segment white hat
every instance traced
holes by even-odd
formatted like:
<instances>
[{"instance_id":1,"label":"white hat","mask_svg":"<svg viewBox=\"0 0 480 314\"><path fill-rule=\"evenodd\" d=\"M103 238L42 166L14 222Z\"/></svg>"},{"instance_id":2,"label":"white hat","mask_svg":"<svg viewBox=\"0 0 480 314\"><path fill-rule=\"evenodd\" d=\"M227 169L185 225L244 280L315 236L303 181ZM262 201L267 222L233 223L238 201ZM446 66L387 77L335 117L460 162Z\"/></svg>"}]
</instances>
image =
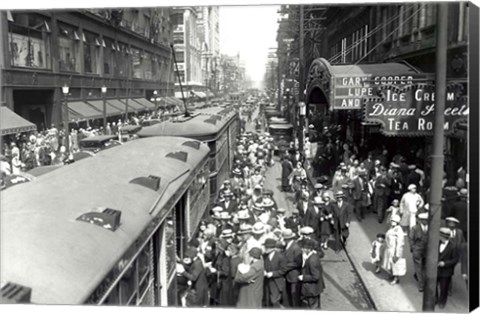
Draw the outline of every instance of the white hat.
<instances>
[{"instance_id":1,"label":"white hat","mask_svg":"<svg viewBox=\"0 0 480 314\"><path fill-rule=\"evenodd\" d=\"M415 184L411 184L408 186L408 190L411 191L412 189L416 189L416 185Z\"/></svg>"},{"instance_id":2,"label":"white hat","mask_svg":"<svg viewBox=\"0 0 480 314\"><path fill-rule=\"evenodd\" d=\"M300 228L300 233L304 235L308 235L313 234L314 231L312 227L308 226L307 226Z\"/></svg>"},{"instance_id":3,"label":"white hat","mask_svg":"<svg viewBox=\"0 0 480 314\"><path fill-rule=\"evenodd\" d=\"M460 221L454 217L448 217L444 220L448 221L458 223L456 224L460 223Z\"/></svg>"},{"instance_id":4,"label":"white hat","mask_svg":"<svg viewBox=\"0 0 480 314\"><path fill-rule=\"evenodd\" d=\"M252 233L257 234L263 234L265 231L265 225L261 222L257 222L253 225L252 229Z\"/></svg>"},{"instance_id":5,"label":"white hat","mask_svg":"<svg viewBox=\"0 0 480 314\"><path fill-rule=\"evenodd\" d=\"M427 220L428 218L428 213L424 212L426 213L422 213L418 214L418 219L422 219Z\"/></svg>"}]
</instances>

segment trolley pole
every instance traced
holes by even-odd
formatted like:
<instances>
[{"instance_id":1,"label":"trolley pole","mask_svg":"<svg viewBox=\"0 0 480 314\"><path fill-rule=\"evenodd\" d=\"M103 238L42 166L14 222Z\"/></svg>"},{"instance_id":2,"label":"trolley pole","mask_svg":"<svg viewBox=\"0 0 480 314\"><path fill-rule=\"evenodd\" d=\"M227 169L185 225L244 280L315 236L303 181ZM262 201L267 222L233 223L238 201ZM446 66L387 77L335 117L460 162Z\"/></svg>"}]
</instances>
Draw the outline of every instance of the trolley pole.
<instances>
[{"instance_id":1,"label":"trolley pole","mask_svg":"<svg viewBox=\"0 0 480 314\"><path fill-rule=\"evenodd\" d=\"M299 35L299 82L298 99L298 103L304 102L304 88L305 90L304 81L305 64L304 55L304 6L300 4L300 9L299 28L300 26ZM299 149L301 154L304 154L304 132L305 116L300 115L300 111L297 111L300 116L299 119L298 137L299 141Z\"/></svg>"},{"instance_id":2,"label":"trolley pole","mask_svg":"<svg viewBox=\"0 0 480 314\"><path fill-rule=\"evenodd\" d=\"M428 231L428 239L426 261L426 276L423 299L423 311L430 312L434 311L436 298L439 236L441 216L442 183L444 159L443 151L444 141L444 114L446 98L446 76L447 54L447 25L448 11L448 3L437 4L437 31L436 40L437 44L436 51L436 67L435 94L436 98L434 126L433 148L430 187L431 187L430 198L430 219Z\"/></svg>"}]
</instances>

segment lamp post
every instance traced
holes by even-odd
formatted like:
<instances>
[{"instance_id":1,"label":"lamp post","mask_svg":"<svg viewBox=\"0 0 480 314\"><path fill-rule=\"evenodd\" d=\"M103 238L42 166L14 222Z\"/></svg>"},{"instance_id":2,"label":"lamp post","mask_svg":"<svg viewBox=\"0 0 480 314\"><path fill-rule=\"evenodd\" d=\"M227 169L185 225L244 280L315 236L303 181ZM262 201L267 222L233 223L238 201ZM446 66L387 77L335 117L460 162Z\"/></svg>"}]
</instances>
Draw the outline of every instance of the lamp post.
<instances>
[{"instance_id":1,"label":"lamp post","mask_svg":"<svg viewBox=\"0 0 480 314\"><path fill-rule=\"evenodd\" d=\"M104 132L106 132L107 126L107 121L106 104L106 98L107 88L104 84L101 88L101 91L103 99L103 128Z\"/></svg>"},{"instance_id":2,"label":"lamp post","mask_svg":"<svg viewBox=\"0 0 480 314\"><path fill-rule=\"evenodd\" d=\"M69 92L69 86L65 84L62 88L62 92L64 96L64 100L63 113L65 138L66 138L65 142L66 150L67 154L70 154L70 138L69 123L68 104L67 100Z\"/></svg>"},{"instance_id":3,"label":"lamp post","mask_svg":"<svg viewBox=\"0 0 480 314\"><path fill-rule=\"evenodd\" d=\"M302 101L298 103L299 111L299 149L302 154L304 154L304 130L306 111L306 107L305 102Z\"/></svg>"},{"instance_id":4,"label":"lamp post","mask_svg":"<svg viewBox=\"0 0 480 314\"><path fill-rule=\"evenodd\" d=\"M159 91L155 90L153 92L154 98L155 110L155 114L156 116L158 111L157 98L158 92Z\"/></svg>"}]
</instances>

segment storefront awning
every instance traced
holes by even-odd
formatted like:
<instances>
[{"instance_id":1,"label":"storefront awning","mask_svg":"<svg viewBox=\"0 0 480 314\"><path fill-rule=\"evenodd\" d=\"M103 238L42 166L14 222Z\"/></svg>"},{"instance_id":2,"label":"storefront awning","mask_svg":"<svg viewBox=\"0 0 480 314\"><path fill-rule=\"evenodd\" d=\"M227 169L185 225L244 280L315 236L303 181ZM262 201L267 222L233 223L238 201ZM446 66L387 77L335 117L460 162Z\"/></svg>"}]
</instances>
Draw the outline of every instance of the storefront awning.
<instances>
[{"instance_id":1,"label":"storefront awning","mask_svg":"<svg viewBox=\"0 0 480 314\"><path fill-rule=\"evenodd\" d=\"M155 109L155 105L146 99L144 98L134 98L136 99L132 99L137 102L143 106L148 108L149 109Z\"/></svg>"},{"instance_id":2,"label":"storefront awning","mask_svg":"<svg viewBox=\"0 0 480 314\"><path fill-rule=\"evenodd\" d=\"M128 99L129 112L131 107L133 110L131 111L144 111L148 110L148 108L140 104L132 99ZM127 99L122 99L122 102L126 103L127 101Z\"/></svg>"},{"instance_id":3,"label":"storefront awning","mask_svg":"<svg viewBox=\"0 0 480 314\"><path fill-rule=\"evenodd\" d=\"M37 129L36 125L25 119L8 108L6 107L0 107L0 127L2 135L15 134L15 133L33 131Z\"/></svg>"},{"instance_id":4,"label":"storefront awning","mask_svg":"<svg viewBox=\"0 0 480 314\"><path fill-rule=\"evenodd\" d=\"M106 115L108 116L112 116L119 115L123 114L123 111L109 104L107 100L106 107ZM102 113L103 116L103 100L94 100L92 101L88 101L89 105L90 104Z\"/></svg>"},{"instance_id":5,"label":"storefront awning","mask_svg":"<svg viewBox=\"0 0 480 314\"><path fill-rule=\"evenodd\" d=\"M115 107L121 111L121 112L125 113L126 108L126 104L117 99L110 99L106 101L109 102L107 103Z\"/></svg>"},{"instance_id":6,"label":"storefront awning","mask_svg":"<svg viewBox=\"0 0 480 314\"><path fill-rule=\"evenodd\" d=\"M79 101L75 102L68 102L69 113L73 111L73 114L78 117L79 116L84 118L85 119L94 119L102 117L102 112L96 109L90 105L85 102Z\"/></svg>"}]
</instances>

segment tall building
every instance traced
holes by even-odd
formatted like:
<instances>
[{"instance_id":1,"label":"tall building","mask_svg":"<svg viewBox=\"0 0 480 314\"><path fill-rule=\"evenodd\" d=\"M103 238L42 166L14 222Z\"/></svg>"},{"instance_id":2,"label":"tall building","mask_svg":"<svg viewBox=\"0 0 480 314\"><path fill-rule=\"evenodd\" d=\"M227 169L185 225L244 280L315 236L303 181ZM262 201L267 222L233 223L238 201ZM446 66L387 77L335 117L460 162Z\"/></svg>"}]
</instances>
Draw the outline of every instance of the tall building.
<instances>
[{"instance_id":1,"label":"tall building","mask_svg":"<svg viewBox=\"0 0 480 314\"><path fill-rule=\"evenodd\" d=\"M220 53L219 18L219 8L215 6L209 6L207 7L182 7L174 8L172 16L172 20L174 24L174 40L178 69L178 75L182 83L185 97L189 97L192 93L203 96L213 90L218 90L217 75ZM180 85L177 80L176 87L176 96L181 98L181 92Z\"/></svg>"},{"instance_id":2,"label":"tall building","mask_svg":"<svg viewBox=\"0 0 480 314\"><path fill-rule=\"evenodd\" d=\"M51 11L47 10L29 11L0 11L2 46L1 61L3 65L1 103L37 125L37 129L41 130L53 124L59 125L62 120L62 107L65 100L61 86L69 86L69 92L66 96L70 121L90 119L102 114L102 98L107 97L107 116L121 115L125 112L138 110L152 105L148 101L156 90L159 96L173 95L174 90L172 52L169 46L172 40L172 28L170 20L170 8L142 8L138 9L108 9ZM101 89L106 86L106 94L102 94ZM127 105L128 99L137 98ZM146 105L138 107L140 101Z\"/></svg>"},{"instance_id":3,"label":"tall building","mask_svg":"<svg viewBox=\"0 0 480 314\"><path fill-rule=\"evenodd\" d=\"M198 21L198 26L199 32L202 42L202 68L205 90L216 91L218 90L217 76L218 72L218 66L220 58L220 44L219 21L219 6L208 6L199 8Z\"/></svg>"}]
</instances>

